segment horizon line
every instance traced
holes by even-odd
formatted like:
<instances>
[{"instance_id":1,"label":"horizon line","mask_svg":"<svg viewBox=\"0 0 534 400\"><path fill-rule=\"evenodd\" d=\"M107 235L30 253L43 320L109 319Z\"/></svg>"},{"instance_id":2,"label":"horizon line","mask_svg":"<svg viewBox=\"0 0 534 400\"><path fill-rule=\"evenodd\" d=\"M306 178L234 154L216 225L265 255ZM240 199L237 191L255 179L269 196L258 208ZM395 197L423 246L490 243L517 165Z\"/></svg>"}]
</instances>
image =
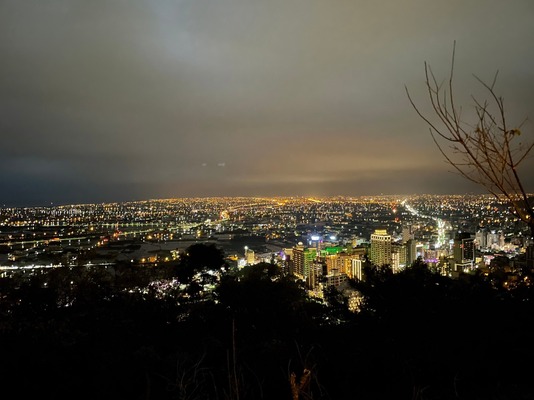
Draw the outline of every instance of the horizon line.
<instances>
[{"instance_id":1,"label":"horizon line","mask_svg":"<svg viewBox=\"0 0 534 400\"><path fill-rule=\"evenodd\" d=\"M487 193L464 192L466 193L433 194L429 193L417 194L383 194L349 195L276 195L272 196L252 195L220 196L197 196L171 197L136 199L116 201L103 201L91 202L91 201L79 203L58 203L50 202L49 204L29 205L8 205L4 204L0 206L0 209L39 208L46 208L95 205L116 204L149 202L181 200L223 199L287 199L320 200L343 199L351 200L352 199L379 198L419 197L459 197L463 196L484 197L496 197L495 195ZM534 196L534 193L527 193L528 196ZM506 196L502 195L503 199Z\"/></svg>"}]
</instances>

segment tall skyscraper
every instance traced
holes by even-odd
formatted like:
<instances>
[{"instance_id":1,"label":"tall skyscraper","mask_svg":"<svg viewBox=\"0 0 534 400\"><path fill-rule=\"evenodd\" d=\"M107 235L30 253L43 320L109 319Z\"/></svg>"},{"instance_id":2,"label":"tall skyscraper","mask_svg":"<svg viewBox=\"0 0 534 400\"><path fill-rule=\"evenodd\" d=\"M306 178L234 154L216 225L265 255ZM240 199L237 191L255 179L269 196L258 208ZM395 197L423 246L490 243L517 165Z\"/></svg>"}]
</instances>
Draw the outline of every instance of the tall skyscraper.
<instances>
[{"instance_id":1,"label":"tall skyscraper","mask_svg":"<svg viewBox=\"0 0 534 400\"><path fill-rule=\"evenodd\" d=\"M505 242L504 240L504 236L502 231L497 232L493 230L491 232L487 234L487 247L489 248L502 250L503 247Z\"/></svg>"},{"instance_id":2,"label":"tall skyscraper","mask_svg":"<svg viewBox=\"0 0 534 400\"><path fill-rule=\"evenodd\" d=\"M363 272L362 261L359 259L352 259L351 262L351 272L349 276L354 279L356 279L360 281L363 280Z\"/></svg>"},{"instance_id":3,"label":"tall skyscraper","mask_svg":"<svg viewBox=\"0 0 534 400\"><path fill-rule=\"evenodd\" d=\"M248 248L246 248L245 251L245 259L246 265L251 265L255 264L255 255L254 251Z\"/></svg>"},{"instance_id":4,"label":"tall skyscraper","mask_svg":"<svg viewBox=\"0 0 534 400\"><path fill-rule=\"evenodd\" d=\"M407 245L405 244L392 243L392 264L393 272L397 273L398 272L407 265Z\"/></svg>"},{"instance_id":5,"label":"tall skyscraper","mask_svg":"<svg viewBox=\"0 0 534 400\"><path fill-rule=\"evenodd\" d=\"M414 239L414 235L413 233L412 226L410 225L406 225L402 227L402 242L405 243L409 241Z\"/></svg>"},{"instance_id":6,"label":"tall skyscraper","mask_svg":"<svg viewBox=\"0 0 534 400\"><path fill-rule=\"evenodd\" d=\"M386 230L382 229L378 229L371 235L370 244L370 254L369 258L372 263L379 266L388 265L392 265L392 248L391 235L388 235Z\"/></svg>"},{"instance_id":7,"label":"tall skyscraper","mask_svg":"<svg viewBox=\"0 0 534 400\"><path fill-rule=\"evenodd\" d=\"M454 242L454 246L453 251L454 261L459 264L462 263L473 263L475 256L475 249L474 238L471 238L470 234L465 232L461 232L455 237Z\"/></svg>"},{"instance_id":8,"label":"tall skyscraper","mask_svg":"<svg viewBox=\"0 0 534 400\"><path fill-rule=\"evenodd\" d=\"M478 248L482 248L483 249L487 247L487 235L488 235L485 229L480 229L480 230L476 232L475 239L476 244Z\"/></svg>"},{"instance_id":9,"label":"tall skyscraper","mask_svg":"<svg viewBox=\"0 0 534 400\"><path fill-rule=\"evenodd\" d=\"M303 279L307 279L310 274L310 269L312 264L316 258L316 249L307 248L301 243L293 248L293 273Z\"/></svg>"},{"instance_id":10,"label":"tall skyscraper","mask_svg":"<svg viewBox=\"0 0 534 400\"><path fill-rule=\"evenodd\" d=\"M414 239L410 239L406 244L406 253L407 251L406 260L406 264L409 266L413 264L413 262L417 260L416 242Z\"/></svg>"}]
</instances>

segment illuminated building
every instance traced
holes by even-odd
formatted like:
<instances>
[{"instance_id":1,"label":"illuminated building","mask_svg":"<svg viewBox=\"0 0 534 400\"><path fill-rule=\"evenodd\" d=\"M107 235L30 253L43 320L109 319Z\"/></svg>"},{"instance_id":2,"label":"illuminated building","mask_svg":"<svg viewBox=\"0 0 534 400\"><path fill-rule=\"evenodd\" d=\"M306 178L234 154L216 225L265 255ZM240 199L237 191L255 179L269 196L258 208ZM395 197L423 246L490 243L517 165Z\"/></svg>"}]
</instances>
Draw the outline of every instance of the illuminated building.
<instances>
[{"instance_id":1,"label":"illuminated building","mask_svg":"<svg viewBox=\"0 0 534 400\"><path fill-rule=\"evenodd\" d=\"M352 259L351 262L351 267L349 277L362 281L363 279L363 264L361 260L359 259Z\"/></svg>"},{"instance_id":2,"label":"illuminated building","mask_svg":"<svg viewBox=\"0 0 534 400\"><path fill-rule=\"evenodd\" d=\"M303 243L299 243L298 245L293 248L293 273L303 279L309 278L311 266L315 259L317 254L316 249L304 247Z\"/></svg>"},{"instance_id":3,"label":"illuminated building","mask_svg":"<svg viewBox=\"0 0 534 400\"><path fill-rule=\"evenodd\" d=\"M336 254L328 255L325 257L327 274L343 273L347 270L347 266L350 265L350 257L345 253L340 253Z\"/></svg>"},{"instance_id":4,"label":"illuminated building","mask_svg":"<svg viewBox=\"0 0 534 400\"><path fill-rule=\"evenodd\" d=\"M361 252L352 253L340 252L341 253L327 255L325 258L326 266L326 272L328 275L333 274L346 274L350 278L356 278L361 280L362 273L361 270ZM359 265L359 272L356 272L354 265Z\"/></svg>"},{"instance_id":5,"label":"illuminated building","mask_svg":"<svg viewBox=\"0 0 534 400\"><path fill-rule=\"evenodd\" d=\"M475 240L477 247L478 248L483 248L483 249L487 247L487 234L486 230L482 229L477 232L476 231Z\"/></svg>"},{"instance_id":6,"label":"illuminated building","mask_svg":"<svg viewBox=\"0 0 534 400\"><path fill-rule=\"evenodd\" d=\"M282 262L281 266L282 268L282 272L284 275L294 273L293 262L293 249L291 248L284 248L282 252Z\"/></svg>"},{"instance_id":7,"label":"illuminated building","mask_svg":"<svg viewBox=\"0 0 534 400\"><path fill-rule=\"evenodd\" d=\"M247 247L245 249L245 261L246 265L251 265L255 264L255 252Z\"/></svg>"},{"instance_id":8,"label":"illuminated building","mask_svg":"<svg viewBox=\"0 0 534 400\"><path fill-rule=\"evenodd\" d=\"M417 260L416 241L413 239L411 239L406 242L406 264L409 265L413 264L413 262Z\"/></svg>"},{"instance_id":9,"label":"illuminated building","mask_svg":"<svg viewBox=\"0 0 534 400\"><path fill-rule=\"evenodd\" d=\"M501 231L498 232L492 231L491 232L487 234L487 246L488 248L497 249L501 250L504 246L505 242L503 232Z\"/></svg>"},{"instance_id":10,"label":"illuminated building","mask_svg":"<svg viewBox=\"0 0 534 400\"><path fill-rule=\"evenodd\" d=\"M369 258L372 263L378 266L388 265L392 265L392 250L391 235L388 235L386 230L377 229L371 236L370 243L371 241Z\"/></svg>"},{"instance_id":11,"label":"illuminated building","mask_svg":"<svg viewBox=\"0 0 534 400\"><path fill-rule=\"evenodd\" d=\"M316 250L318 254L320 250L323 243L323 240L321 236L317 234L313 234L314 235L311 235L309 241L308 239L308 243L310 247L314 247Z\"/></svg>"},{"instance_id":12,"label":"illuminated building","mask_svg":"<svg viewBox=\"0 0 534 400\"><path fill-rule=\"evenodd\" d=\"M461 232L455 238L453 244L453 260L454 266L453 271L457 273L468 270L474 266L475 252L475 243L474 238L471 238L469 233Z\"/></svg>"},{"instance_id":13,"label":"illuminated building","mask_svg":"<svg viewBox=\"0 0 534 400\"><path fill-rule=\"evenodd\" d=\"M405 244L392 243L392 266L394 272L398 272L401 268L404 268L407 264L407 258L408 246Z\"/></svg>"},{"instance_id":14,"label":"illuminated building","mask_svg":"<svg viewBox=\"0 0 534 400\"><path fill-rule=\"evenodd\" d=\"M391 267L394 273L395 273L399 272L400 268L400 252L395 249L395 251L392 251L391 256Z\"/></svg>"},{"instance_id":15,"label":"illuminated building","mask_svg":"<svg viewBox=\"0 0 534 400\"><path fill-rule=\"evenodd\" d=\"M458 234L454 241L453 254L455 263L462 263L475 261L474 260L475 255L474 250L474 240L469 233L463 232Z\"/></svg>"},{"instance_id":16,"label":"illuminated building","mask_svg":"<svg viewBox=\"0 0 534 400\"><path fill-rule=\"evenodd\" d=\"M414 239L414 236L411 224L406 226L403 226L402 231L402 242L405 243L409 241Z\"/></svg>"},{"instance_id":17,"label":"illuminated building","mask_svg":"<svg viewBox=\"0 0 534 400\"><path fill-rule=\"evenodd\" d=\"M308 289L312 290L316 288L321 280L319 279L323 274L323 265L321 262L317 261L313 261L310 263L308 276L306 278L306 282Z\"/></svg>"}]
</instances>

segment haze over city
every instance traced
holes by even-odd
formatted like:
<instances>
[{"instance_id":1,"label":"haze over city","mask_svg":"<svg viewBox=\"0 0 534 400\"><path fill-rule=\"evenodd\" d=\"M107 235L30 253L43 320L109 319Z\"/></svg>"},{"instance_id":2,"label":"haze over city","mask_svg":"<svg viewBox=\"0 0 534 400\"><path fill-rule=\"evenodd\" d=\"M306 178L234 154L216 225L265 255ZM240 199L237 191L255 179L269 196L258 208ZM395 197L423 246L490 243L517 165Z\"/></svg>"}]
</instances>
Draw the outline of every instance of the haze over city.
<instances>
[{"instance_id":1,"label":"haze over city","mask_svg":"<svg viewBox=\"0 0 534 400\"><path fill-rule=\"evenodd\" d=\"M429 111L424 84L424 61L429 62L438 77L447 78L454 40L456 44L456 93L467 121L472 111L470 96L483 93L472 73L489 83L499 69L496 91L504 97L510 124L517 125L526 117L534 117L534 54L532 50L534 3L528 0L498 1L335 1L151 1L60 1L0 2L0 126L3 154L0 160L0 203L15 206L199 196L311 196L481 192L478 187L449 172L423 123L417 116L406 97L405 84L422 111ZM533 162L530 158L521 170L528 190L534 188ZM527 138L533 132L532 122L528 121L521 128Z\"/></svg>"}]
</instances>

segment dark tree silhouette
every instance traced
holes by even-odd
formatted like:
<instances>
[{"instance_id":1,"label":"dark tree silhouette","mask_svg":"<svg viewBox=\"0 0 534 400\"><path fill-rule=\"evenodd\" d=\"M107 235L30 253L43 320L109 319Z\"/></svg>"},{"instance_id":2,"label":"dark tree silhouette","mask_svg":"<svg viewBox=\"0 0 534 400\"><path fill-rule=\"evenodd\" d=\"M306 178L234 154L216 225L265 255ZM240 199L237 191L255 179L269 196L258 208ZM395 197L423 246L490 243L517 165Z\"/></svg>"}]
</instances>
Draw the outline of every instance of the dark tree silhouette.
<instances>
[{"instance_id":1,"label":"dark tree silhouette","mask_svg":"<svg viewBox=\"0 0 534 400\"><path fill-rule=\"evenodd\" d=\"M534 357L534 348L529 345L534 331L534 287L525 284L509 290L494 284L491 276L462 274L458 280L440 276L420 261L395 275L386 267L367 270L366 281L353 282L366 300L358 313L346 318L338 318L343 301L333 289L327 296L336 306L328 306L308 296L302 284L290 276L283 276L276 265L264 263L223 274L212 297L183 303L180 298L162 297L156 292L147 291L142 282L160 281L162 272L142 265L137 269L126 264L115 271L64 269L25 278L21 276L0 279L0 382L7 393L15 391L21 398L177 399L288 399L297 394L299 399L354 399L405 398L422 399L492 398L507 399L533 398L532 366L527 362ZM197 268L218 265L219 260L214 265L202 261Z\"/></svg>"},{"instance_id":2,"label":"dark tree silhouette","mask_svg":"<svg viewBox=\"0 0 534 400\"><path fill-rule=\"evenodd\" d=\"M197 243L190 246L186 249L186 253L181 257L180 261L175 270L176 276L185 282L189 282L195 273L211 270L212 271L220 270L221 268L225 266L224 254L221 249L212 244Z\"/></svg>"}]
</instances>

